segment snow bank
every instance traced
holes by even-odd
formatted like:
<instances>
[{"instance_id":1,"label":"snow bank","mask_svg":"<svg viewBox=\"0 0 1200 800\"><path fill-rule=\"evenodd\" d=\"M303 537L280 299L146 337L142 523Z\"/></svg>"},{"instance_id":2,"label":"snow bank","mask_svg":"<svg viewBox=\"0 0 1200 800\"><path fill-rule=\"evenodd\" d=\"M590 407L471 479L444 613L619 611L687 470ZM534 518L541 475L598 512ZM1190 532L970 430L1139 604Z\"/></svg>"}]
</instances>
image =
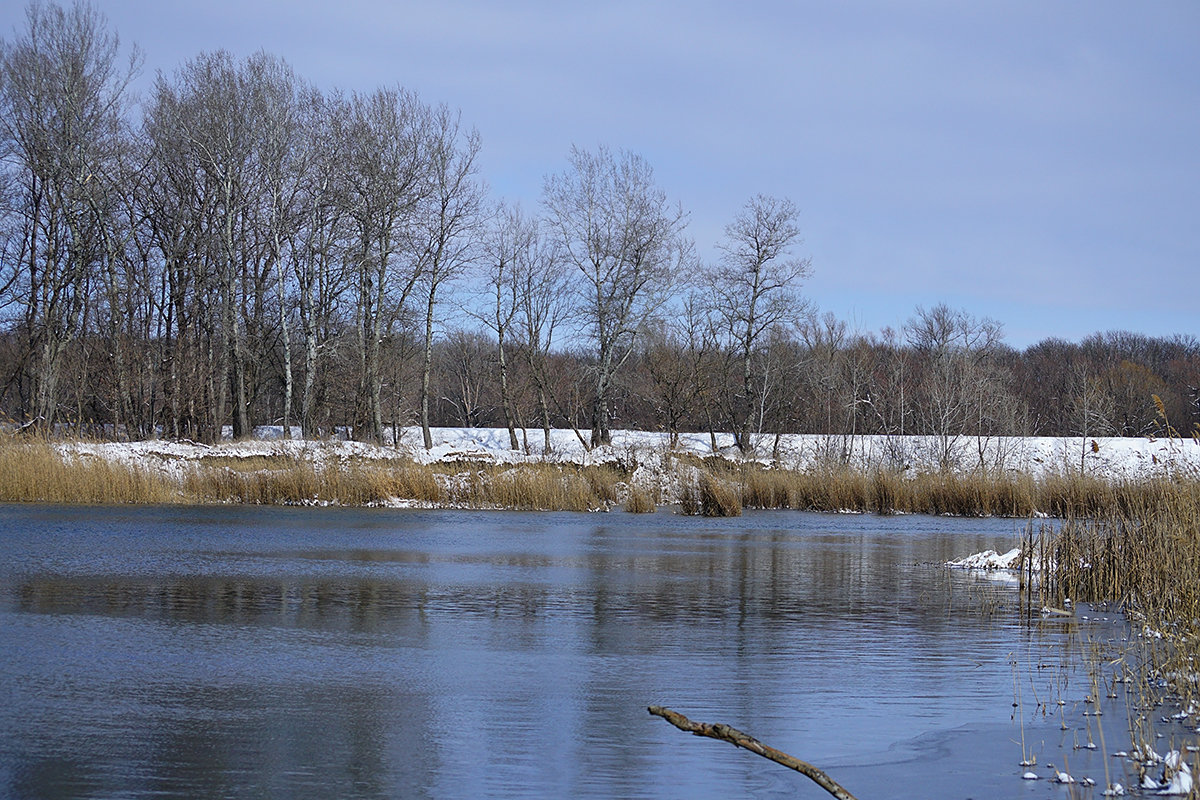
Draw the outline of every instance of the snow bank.
<instances>
[{"instance_id":1,"label":"snow bank","mask_svg":"<svg viewBox=\"0 0 1200 800\"><path fill-rule=\"evenodd\" d=\"M1181 471L1200 477L1200 445L1195 440L1111 438L1088 439L1052 437L993 437L985 439L961 437L950 442L933 437L785 435L776 444L774 436L759 437L753 458L765 462L777 462L782 466L800 470L838 462L863 470L878 468L923 471L937 470L945 465L963 470L984 469L1030 474L1037 477L1081 470L1106 479L1135 479ZM519 462L532 458L575 463L602 463L610 461L642 462L669 449L669 435L662 433L618 430L612 433L612 445L588 451L573 430L552 431L550 455L542 452L542 432L529 431L530 454L509 450L506 429L440 428L433 431L434 448L423 450L419 429L403 430L399 444L416 460L426 462L462 459L485 459L498 462ZM718 434L714 440L707 434L681 434L677 450L700 456L719 455L731 458L741 458L731 434Z\"/></svg>"},{"instance_id":2,"label":"snow bank","mask_svg":"<svg viewBox=\"0 0 1200 800\"><path fill-rule=\"evenodd\" d=\"M311 441L284 437L282 427L259 427L253 440L206 445L191 442L158 440L127 443L66 443L60 446L68 454L120 462L162 465L213 458L283 457L308 460L319 466L331 461L404 459L421 463L456 462L511 464L538 461L587 465L619 462L630 468L661 465L669 452L742 459L730 434L717 434L715 440L706 433L682 434L673 451L666 433L613 430L611 445L589 449L573 430L552 430L550 452L543 452L543 432L533 429L518 437L528 450L511 450L506 428L434 428L432 449L423 448L420 428L401 428L398 443L381 446L343 440ZM920 472L937 470L947 465L965 471L983 467L988 470L1030 474L1035 477L1083 471L1111 481L1181 474L1200 477L1200 442L1176 439L1013 437L938 439L934 437L785 435L760 437L752 459L800 470L838 463L864 470L883 468Z\"/></svg>"},{"instance_id":3,"label":"snow bank","mask_svg":"<svg viewBox=\"0 0 1200 800\"><path fill-rule=\"evenodd\" d=\"M1001 570L1015 570L1020 566L1021 558L1021 550L1016 547L1003 554L999 554L993 550L989 550L947 562L947 567L966 569L990 571Z\"/></svg>"}]
</instances>

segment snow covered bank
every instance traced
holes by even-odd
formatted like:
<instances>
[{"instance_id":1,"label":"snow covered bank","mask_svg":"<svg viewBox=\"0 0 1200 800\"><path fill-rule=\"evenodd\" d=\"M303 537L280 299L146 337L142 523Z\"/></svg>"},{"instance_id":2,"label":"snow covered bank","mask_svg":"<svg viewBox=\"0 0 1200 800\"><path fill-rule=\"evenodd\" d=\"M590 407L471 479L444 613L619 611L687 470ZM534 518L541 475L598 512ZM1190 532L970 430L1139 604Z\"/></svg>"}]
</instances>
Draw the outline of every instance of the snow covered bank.
<instances>
[{"instance_id":1,"label":"snow covered bank","mask_svg":"<svg viewBox=\"0 0 1200 800\"><path fill-rule=\"evenodd\" d=\"M877 468L921 472L936 471L946 466L963 473L980 469L1040 476L1083 473L1108 480L1131 480L1179 474L1200 478L1200 443L1190 439L1010 437L939 439L935 437L784 435L776 442L774 436L762 436L754 460L800 471L836 463L867 472ZM629 467L659 463L671 450L667 433L614 430L612 445L588 450L573 430L554 430L551 437L551 452L544 453L542 431L531 430L522 438L530 450L510 450L508 430L492 428L434 428L432 449L423 449L419 428L402 429L398 445L378 446L342 440L316 442L283 438L282 428L259 428L255 440L208 445L160 440L129 443L68 443L60 446L64 452L129 463L191 461L213 458L281 457L307 459L320 466L331 461L404 459L420 463L471 462L495 464L542 462L590 465L616 462ZM716 435L716 450L708 433L682 434L674 451L702 457L716 455L736 460L741 458L730 434Z\"/></svg>"},{"instance_id":2,"label":"snow covered bank","mask_svg":"<svg viewBox=\"0 0 1200 800\"><path fill-rule=\"evenodd\" d=\"M840 511L869 511L1019 517L1100 513L1116 501L1112 489L1139 492L1147 479L1184 477L1200 484L1200 446L1190 440L1090 440L1086 448L1069 439L1008 439L940 441L922 437L858 437L792 436L764 439L756 453L743 457L729 436L683 435L673 449L665 434L616 430L611 446L588 448L574 431L554 431L549 452L540 451L541 434L530 431L528 450L510 450L504 429L435 429L432 448L425 450L416 429L402 430L397 444L382 446L342 440L315 441L284 437L279 429L266 428L255 439L209 445L186 441L60 442L53 445L64 464L46 466L62 490L50 496L40 491L40 478L31 483L17 446L8 450L9 467L24 489L4 495L11 500L55 502L166 502L165 497L184 502L407 504L411 502L477 508L586 509L619 505L641 511L683 502L703 483L733 493L740 507ZM109 496L103 487L130 480L150 487ZM86 472L96 491L77 497L70 489L82 481Z\"/></svg>"}]
</instances>

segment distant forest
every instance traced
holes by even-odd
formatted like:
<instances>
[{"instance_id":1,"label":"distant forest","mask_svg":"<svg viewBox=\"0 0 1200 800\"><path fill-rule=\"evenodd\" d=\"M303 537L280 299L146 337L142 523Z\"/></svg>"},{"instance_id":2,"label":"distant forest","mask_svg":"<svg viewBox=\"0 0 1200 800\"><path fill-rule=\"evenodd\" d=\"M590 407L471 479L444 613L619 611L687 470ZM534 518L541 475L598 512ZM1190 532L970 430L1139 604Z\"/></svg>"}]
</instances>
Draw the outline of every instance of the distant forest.
<instances>
[{"instance_id":1,"label":"distant forest","mask_svg":"<svg viewBox=\"0 0 1200 800\"><path fill-rule=\"evenodd\" d=\"M1194 335L1157 338L1126 332L1099 333L1077 343L1050 339L1021 351L1005 345L1000 323L943 305L916 309L902 329L863 334L807 303L801 287L812 266L803 256L797 208L786 198L750 198L727 226L712 264L696 259L684 210L669 202L645 159L625 151L572 149L563 172L547 176L537 209L491 199L479 172L480 136L453 111L396 86L365 93L318 90L271 54L239 60L222 51L200 54L158 80L137 104L128 89L141 68L136 48L124 49L94 6L31 5L25 30L0 51L0 410L22 431L122 438L173 437L213 442L227 425L240 438L261 424L295 427L311 438L345 431L359 440L383 442L394 425L434 425L508 427L513 447L541 446L540 436L518 433L573 426L590 446L607 443L613 427L668 431L731 431L745 451L764 433L1145 436L1200 431L1200 343Z\"/></svg>"}]
</instances>

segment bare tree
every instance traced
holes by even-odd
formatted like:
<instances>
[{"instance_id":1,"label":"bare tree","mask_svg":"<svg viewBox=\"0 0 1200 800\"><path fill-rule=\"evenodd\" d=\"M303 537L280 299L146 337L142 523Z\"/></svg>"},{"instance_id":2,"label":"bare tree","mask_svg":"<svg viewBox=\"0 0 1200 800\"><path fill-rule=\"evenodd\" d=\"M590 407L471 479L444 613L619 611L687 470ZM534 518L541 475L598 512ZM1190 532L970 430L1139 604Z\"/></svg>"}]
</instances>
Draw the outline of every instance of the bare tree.
<instances>
[{"instance_id":1,"label":"bare tree","mask_svg":"<svg viewBox=\"0 0 1200 800\"><path fill-rule=\"evenodd\" d=\"M521 246L513 251L515 258L511 275L514 287L513 298L517 308L514 318L515 330L537 400L537 413L543 432L543 446L545 454L551 452L551 401L553 382L551 375L551 356L560 329L571 310L568 267L561 248L546 234L544 224L536 219L528 222L528 235L520 238Z\"/></svg>"},{"instance_id":2,"label":"bare tree","mask_svg":"<svg viewBox=\"0 0 1200 800\"><path fill-rule=\"evenodd\" d=\"M610 397L616 375L632 352L639 330L668 299L677 274L692 252L682 233L687 220L683 210L669 206L664 191L654 184L651 166L639 156L625 151L615 155L605 147L592 154L575 147L570 154L567 170L547 178L542 199L566 259L578 269L580 278L575 299L580 326L591 341L595 359L591 422L591 446L610 444Z\"/></svg>"},{"instance_id":3,"label":"bare tree","mask_svg":"<svg viewBox=\"0 0 1200 800\"><path fill-rule=\"evenodd\" d=\"M714 341L698 296L693 294L686 299L679 315L655 321L643 338L641 354L648 385L646 393L657 417L667 429L670 447L677 447L683 425L696 409L705 405L709 398L705 369L706 363L714 350ZM715 443L715 432L711 423L709 429L710 436Z\"/></svg>"},{"instance_id":4,"label":"bare tree","mask_svg":"<svg viewBox=\"0 0 1200 800\"><path fill-rule=\"evenodd\" d=\"M800 281L811 272L811 260L792 256L791 249L800 243L799 211L790 200L757 195L746 203L739 215L725 228L725 240L718 245L723 255L721 261L705 271L705 282L713 297L712 307L718 319L727 342L739 360L741 385L729 404L732 425L738 447L744 454L752 451L751 431L762 422L766 392L764 367L756 362L766 338L776 325L799 318L805 304L797 293Z\"/></svg>"},{"instance_id":5,"label":"bare tree","mask_svg":"<svg viewBox=\"0 0 1200 800\"><path fill-rule=\"evenodd\" d=\"M845 372L843 364L852 339L845 322L836 318L832 312L807 315L800 321L799 334L807 352L809 396L813 398L812 407L807 415L808 426L811 430L825 434L820 455L831 463L843 463L850 458L852 442L848 439L849 427L845 415L853 406L853 400L844 381Z\"/></svg>"},{"instance_id":6,"label":"bare tree","mask_svg":"<svg viewBox=\"0 0 1200 800\"><path fill-rule=\"evenodd\" d=\"M242 309L244 295L242 278L248 260L243 225L249 210L248 196L256 137L245 75L227 51L199 55L179 70L172 82L160 76L157 88L157 122L166 129L162 135L172 143L167 148L185 151L188 160L186 177L197 183L177 187L185 193L184 201L201 203L206 220L204 235L192 244L205 250L206 261L213 267L212 282L217 296L221 354L229 390L233 437L240 438L250 434L246 368L247 354ZM225 393L217 389L215 421L218 429L224 418Z\"/></svg>"},{"instance_id":7,"label":"bare tree","mask_svg":"<svg viewBox=\"0 0 1200 800\"><path fill-rule=\"evenodd\" d=\"M302 207L303 196L318 158L327 157L304 145L301 123L308 121L303 115L305 96L311 92L303 86L286 63L260 54L249 61L248 78L253 98L254 113L258 130L255 159L255 182L260 189L261 199L257 204L264 240L259 292L267 291L266 281L274 274L276 315L279 341L282 349L281 370L283 374L282 422L285 436L290 438L294 387L287 293L287 282L292 270L285 269L284 262L291 259L294 266L300 259L294 249L298 231L303 222Z\"/></svg>"},{"instance_id":8,"label":"bare tree","mask_svg":"<svg viewBox=\"0 0 1200 800\"><path fill-rule=\"evenodd\" d=\"M475 236L481 224L483 188L477 179L477 157L480 147L479 135L475 130L465 131L460 128L459 114L442 106L432 114L427 148L428 192L420 211L419 234L420 239L419 270L425 291L424 336L424 354L420 396L422 433L425 449L432 448L429 414L435 315L439 292L443 285L461 275L474 257Z\"/></svg>"},{"instance_id":9,"label":"bare tree","mask_svg":"<svg viewBox=\"0 0 1200 800\"><path fill-rule=\"evenodd\" d=\"M219 259L210 232L215 224L216 192L199 164L185 122L188 111L176 86L160 76L145 112L142 128L143 181L135 197L147 230L145 252L157 251L162 274L159 332L163 348L161 358L167 373L164 386L168 418L165 432L172 437L217 438L223 420L217 409L216 311L218 291L215 262Z\"/></svg>"},{"instance_id":10,"label":"bare tree","mask_svg":"<svg viewBox=\"0 0 1200 800\"><path fill-rule=\"evenodd\" d=\"M429 124L429 110L412 94L399 89L380 89L368 95L354 95L350 102L346 152L346 189L344 200L352 243L347 254L354 274L355 329L358 358L358 384L354 432L357 439L383 442L381 347L385 337L390 335L421 274L421 262L414 254L413 236L419 206L428 191L426 144Z\"/></svg>"},{"instance_id":11,"label":"bare tree","mask_svg":"<svg viewBox=\"0 0 1200 800\"><path fill-rule=\"evenodd\" d=\"M918 307L915 315L905 326L909 343L918 356L922 372L917 389L917 412L924 433L933 437L939 464L945 468L956 462L958 441L970 430L976 412L984 404L995 401L988 390L1000 388L993 379L994 359L1002 339L1001 324L989 318L978 319L963 311L955 310L943 303L928 309Z\"/></svg>"},{"instance_id":12,"label":"bare tree","mask_svg":"<svg viewBox=\"0 0 1200 800\"><path fill-rule=\"evenodd\" d=\"M509 373L508 350L510 339L520 308L519 300L518 263L527 258L536 241L536 222L523 214L519 206L502 203L492 213L483 248L482 273L485 283L480 309L474 313L477 319L496 335L496 359L503 419L509 434L510 449L519 450Z\"/></svg>"},{"instance_id":13,"label":"bare tree","mask_svg":"<svg viewBox=\"0 0 1200 800\"><path fill-rule=\"evenodd\" d=\"M348 272L344 267L348 233L345 197L345 153L348 141L344 123L350 113L348 105L341 95L324 95L311 89L302 95L300 112L302 119L301 160L306 166L298 203L300 220L291 249L297 308L303 342L303 378L300 421L303 435L309 437L317 434L318 377L331 356L335 343L343 295L347 288Z\"/></svg>"},{"instance_id":14,"label":"bare tree","mask_svg":"<svg viewBox=\"0 0 1200 800\"><path fill-rule=\"evenodd\" d=\"M487 402L492 388L489 382L489 353L493 346L489 338L480 333L456 328L449 331L438 347L444 400L455 410L458 424L467 427L477 427L487 411Z\"/></svg>"},{"instance_id":15,"label":"bare tree","mask_svg":"<svg viewBox=\"0 0 1200 800\"><path fill-rule=\"evenodd\" d=\"M32 385L28 413L35 428L50 432L56 420L64 359L69 347L82 330L97 264L111 265L117 253L111 202L120 187L119 153L123 146L127 88L139 70L140 56L135 49L122 65L119 38L108 30L105 18L92 6L78 2L69 9L36 3L28 7L24 36L0 47L0 148L14 184L21 232L17 256L20 290L25 297L23 327L26 343L21 367Z\"/></svg>"},{"instance_id":16,"label":"bare tree","mask_svg":"<svg viewBox=\"0 0 1200 800\"><path fill-rule=\"evenodd\" d=\"M1081 363L1069 370L1069 378L1072 389L1067 406L1077 432L1081 439L1079 468L1081 473L1085 470L1090 437L1111 435L1114 428L1113 420L1116 415L1116 406L1110 393L1106 391L1102 383L1096 376L1089 374L1087 364Z\"/></svg>"}]
</instances>

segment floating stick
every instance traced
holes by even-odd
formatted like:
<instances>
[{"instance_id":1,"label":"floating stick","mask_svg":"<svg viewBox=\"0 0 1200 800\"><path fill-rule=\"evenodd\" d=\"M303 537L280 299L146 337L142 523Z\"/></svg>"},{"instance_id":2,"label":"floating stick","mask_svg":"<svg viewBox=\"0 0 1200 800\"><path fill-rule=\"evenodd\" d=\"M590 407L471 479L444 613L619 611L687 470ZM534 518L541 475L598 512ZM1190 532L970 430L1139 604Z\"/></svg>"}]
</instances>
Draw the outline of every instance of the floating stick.
<instances>
[{"instance_id":1,"label":"floating stick","mask_svg":"<svg viewBox=\"0 0 1200 800\"><path fill-rule=\"evenodd\" d=\"M727 725L694 722L683 715L661 706L648 706L649 713L663 718L679 729L700 736L721 740L745 749L805 775L839 800L857 800L854 796L820 769L812 765L766 745L749 735Z\"/></svg>"}]
</instances>

